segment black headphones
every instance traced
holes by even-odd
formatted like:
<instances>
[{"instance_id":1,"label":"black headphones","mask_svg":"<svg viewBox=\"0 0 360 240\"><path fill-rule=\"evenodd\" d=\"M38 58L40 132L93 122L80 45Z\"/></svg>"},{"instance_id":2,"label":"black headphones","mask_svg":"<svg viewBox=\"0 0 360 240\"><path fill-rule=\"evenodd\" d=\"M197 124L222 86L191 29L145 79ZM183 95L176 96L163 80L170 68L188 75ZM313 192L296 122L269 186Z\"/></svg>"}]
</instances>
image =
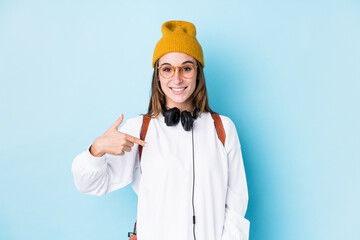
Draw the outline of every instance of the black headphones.
<instances>
[{"instance_id":1,"label":"black headphones","mask_svg":"<svg viewBox=\"0 0 360 240\"><path fill-rule=\"evenodd\" d=\"M181 117L181 122L183 127L185 131L189 131L192 129L194 120L199 116L200 111L199 107L194 110L192 116L190 112L185 110L180 113L180 110L176 107L168 109L167 110L165 106L162 106L162 113L164 117L164 120L167 126L175 126L179 121Z\"/></svg>"}]
</instances>

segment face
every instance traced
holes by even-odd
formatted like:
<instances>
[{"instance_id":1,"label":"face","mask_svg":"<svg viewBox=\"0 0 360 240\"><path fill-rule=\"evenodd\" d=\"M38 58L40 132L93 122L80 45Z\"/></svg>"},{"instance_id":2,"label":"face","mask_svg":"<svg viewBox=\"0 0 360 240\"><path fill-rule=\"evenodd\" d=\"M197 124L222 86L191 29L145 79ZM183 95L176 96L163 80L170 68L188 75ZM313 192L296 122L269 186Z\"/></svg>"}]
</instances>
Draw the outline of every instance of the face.
<instances>
[{"instance_id":1,"label":"face","mask_svg":"<svg viewBox=\"0 0 360 240\"><path fill-rule=\"evenodd\" d=\"M176 69L174 74L169 80L163 77L159 73L160 84L161 88L166 96L166 106L170 108L175 107L179 108L181 110L185 110L192 111L193 106L190 98L196 87L197 68L196 68L191 78L184 78L180 73L180 69ZM188 55L184 53L176 52L172 52L162 56L159 60L159 66L167 65L176 66L183 66L190 63L191 64L196 65L196 61L193 57Z\"/></svg>"}]
</instances>

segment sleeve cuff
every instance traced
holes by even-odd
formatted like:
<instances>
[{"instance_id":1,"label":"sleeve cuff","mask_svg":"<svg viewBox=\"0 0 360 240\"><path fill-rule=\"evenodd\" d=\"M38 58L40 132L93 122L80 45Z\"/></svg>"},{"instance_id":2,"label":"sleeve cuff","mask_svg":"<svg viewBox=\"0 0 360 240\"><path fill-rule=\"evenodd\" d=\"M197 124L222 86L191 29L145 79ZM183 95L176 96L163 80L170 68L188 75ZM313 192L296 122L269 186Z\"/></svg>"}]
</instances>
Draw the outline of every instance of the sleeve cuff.
<instances>
[{"instance_id":1,"label":"sleeve cuff","mask_svg":"<svg viewBox=\"0 0 360 240\"><path fill-rule=\"evenodd\" d=\"M89 149L90 149L91 144L87 149L84 154L85 154L86 159L89 165L90 165L95 168L99 168L103 167L106 162L105 155L104 153L104 155L100 157L96 157L91 154Z\"/></svg>"}]
</instances>

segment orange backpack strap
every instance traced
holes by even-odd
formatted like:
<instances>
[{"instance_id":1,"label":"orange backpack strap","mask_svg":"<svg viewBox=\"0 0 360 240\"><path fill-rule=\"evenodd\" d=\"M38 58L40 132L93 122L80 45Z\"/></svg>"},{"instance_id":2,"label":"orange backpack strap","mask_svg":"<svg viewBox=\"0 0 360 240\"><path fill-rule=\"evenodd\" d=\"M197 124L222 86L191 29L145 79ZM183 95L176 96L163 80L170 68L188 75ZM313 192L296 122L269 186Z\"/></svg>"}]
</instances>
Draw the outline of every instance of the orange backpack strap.
<instances>
[{"instance_id":1,"label":"orange backpack strap","mask_svg":"<svg viewBox=\"0 0 360 240\"><path fill-rule=\"evenodd\" d=\"M140 135L140 139L143 140L145 140L146 135L147 131L151 118L147 115L143 115L143 122L141 131ZM139 163L141 160L143 146L139 145Z\"/></svg>"},{"instance_id":2,"label":"orange backpack strap","mask_svg":"<svg viewBox=\"0 0 360 240\"><path fill-rule=\"evenodd\" d=\"M130 237L130 239L128 240L137 240L137 235L136 228L137 222L135 222L134 228L133 232L128 232L128 237Z\"/></svg>"},{"instance_id":3,"label":"orange backpack strap","mask_svg":"<svg viewBox=\"0 0 360 240\"><path fill-rule=\"evenodd\" d=\"M226 136L224 128L220 117L219 114L213 113L212 112L212 117L214 120L215 127L217 131L218 137L222 143L223 145L224 146L225 146L225 142Z\"/></svg>"}]
</instances>

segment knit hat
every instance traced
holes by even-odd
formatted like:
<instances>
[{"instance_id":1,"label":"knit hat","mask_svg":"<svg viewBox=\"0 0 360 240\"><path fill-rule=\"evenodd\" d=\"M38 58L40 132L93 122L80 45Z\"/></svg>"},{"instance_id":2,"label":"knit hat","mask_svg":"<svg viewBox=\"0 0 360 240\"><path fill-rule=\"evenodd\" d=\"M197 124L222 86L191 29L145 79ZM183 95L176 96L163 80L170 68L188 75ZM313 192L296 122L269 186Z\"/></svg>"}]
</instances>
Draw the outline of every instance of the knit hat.
<instances>
[{"instance_id":1,"label":"knit hat","mask_svg":"<svg viewBox=\"0 0 360 240\"><path fill-rule=\"evenodd\" d=\"M202 48L196 38L196 29L193 23L183 21L168 21L163 23L161 29L163 35L161 39L156 44L153 56L152 66L155 67L155 63L159 58L168 53L173 52L180 52L185 53L193 57L201 63L202 67L204 67L204 62Z\"/></svg>"}]
</instances>

